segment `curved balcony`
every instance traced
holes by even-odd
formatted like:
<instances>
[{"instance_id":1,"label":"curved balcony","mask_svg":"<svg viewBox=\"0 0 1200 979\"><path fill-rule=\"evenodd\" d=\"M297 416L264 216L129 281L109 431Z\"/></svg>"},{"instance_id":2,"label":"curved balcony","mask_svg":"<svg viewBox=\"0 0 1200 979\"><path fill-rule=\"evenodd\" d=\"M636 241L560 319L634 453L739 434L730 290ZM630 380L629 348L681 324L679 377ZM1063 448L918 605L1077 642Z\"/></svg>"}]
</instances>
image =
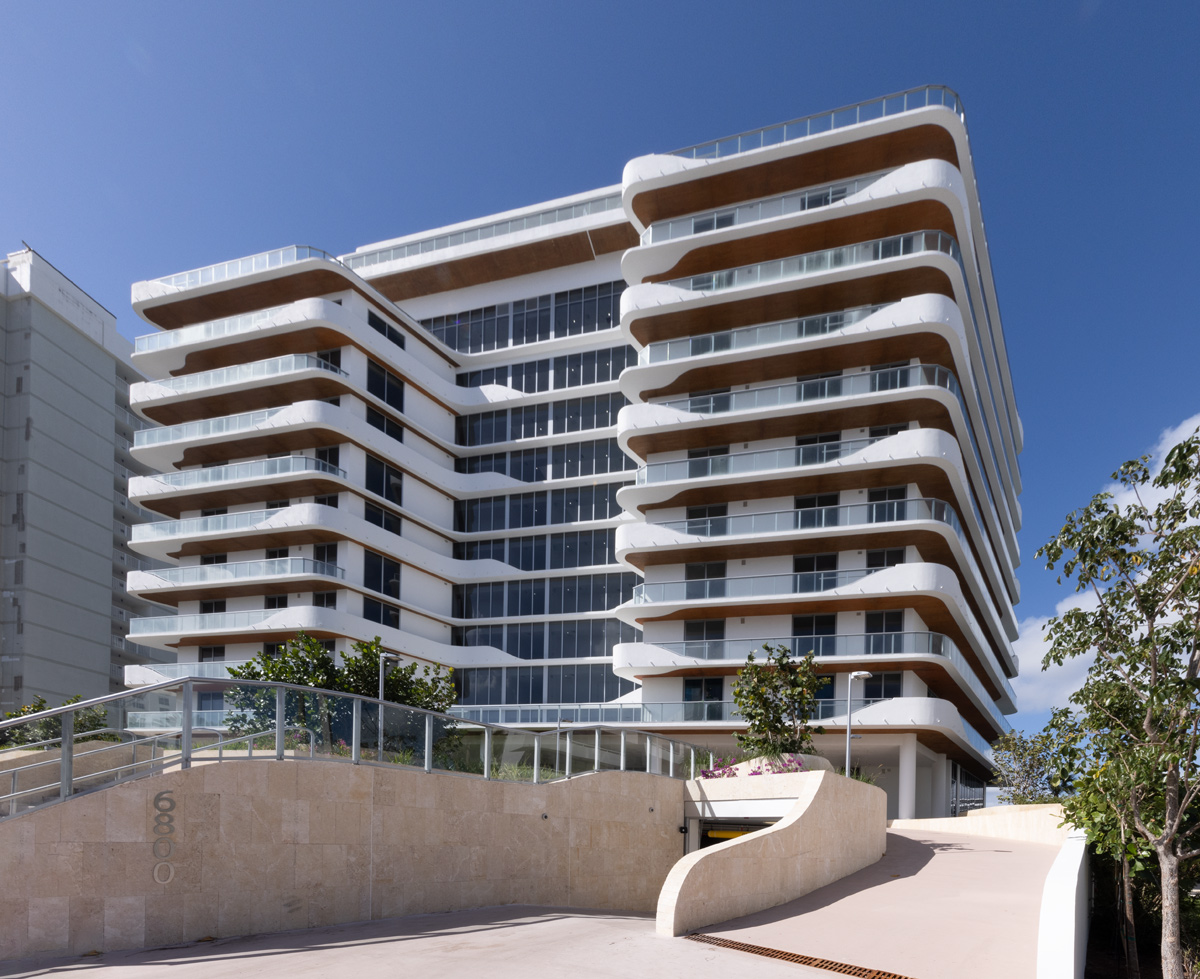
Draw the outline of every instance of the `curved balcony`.
<instances>
[{"instance_id":1,"label":"curved balcony","mask_svg":"<svg viewBox=\"0 0 1200 979\"><path fill-rule=\"evenodd\" d=\"M672 642L649 642L621 644L614 650L614 665L638 669L638 651L665 651L671 659L661 667L672 670L701 663L729 661L744 663L750 653L759 653L765 645L783 646L795 657L803 657L811 652L815 658L853 658L931 656L941 657L953 664L958 674L974 693L977 704L985 708L990 718L1004 731L1011 730L1011 724L950 636L931 632L909 632L819 636L795 636L753 639L711 640ZM1004 706L1013 706L1014 693L1008 681L1001 676L1005 694Z\"/></svg>"},{"instance_id":2,"label":"curved balcony","mask_svg":"<svg viewBox=\"0 0 1200 979\"><path fill-rule=\"evenodd\" d=\"M345 471L322 460L306 456L287 456L279 458L259 460L205 468L143 476L137 478L151 484L156 483L172 489L181 489L227 482L264 478L306 472L316 472L344 480L347 475ZM149 494L142 491L137 495L144 496Z\"/></svg>"},{"instance_id":3,"label":"curved balcony","mask_svg":"<svg viewBox=\"0 0 1200 979\"><path fill-rule=\"evenodd\" d=\"M874 173L752 201L733 206L653 223L641 234L641 244L644 246L753 222L785 216L831 205L864 190L892 171L885 170Z\"/></svg>"},{"instance_id":4,"label":"curved balcony","mask_svg":"<svg viewBox=\"0 0 1200 979\"><path fill-rule=\"evenodd\" d=\"M655 463L649 463L637 469L636 486L672 481L684 481L715 476L739 475L823 464L846 457L882 439L869 437L820 444L738 452L720 456Z\"/></svg>"},{"instance_id":5,"label":"curved balcony","mask_svg":"<svg viewBox=\"0 0 1200 979\"><path fill-rule=\"evenodd\" d=\"M141 382L131 386L131 398L136 404L174 394L207 391L214 388L262 380L309 370L325 371L343 377L349 377L347 372L313 354L291 354L275 358L153 381Z\"/></svg>"},{"instance_id":6,"label":"curved balcony","mask_svg":"<svg viewBox=\"0 0 1200 979\"><path fill-rule=\"evenodd\" d=\"M961 99L954 91L944 86L923 86L899 93L804 117L674 151L670 155L697 160L713 160L826 132L927 107L944 106L962 118L964 114Z\"/></svg>"},{"instance_id":7,"label":"curved balcony","mask_svg":"<svg viewBox=\"0 0 1200 979\"><path fill-rule=\"evenodd\" d=\"M288 308L292 304L284 304L235 316L203 322L172 330L166 330L137 337L135 341L135 355L147 354L231 335L252 332L271 322L277 314Z\"/></svg>"},{"instance_id":8,"label":"curved balcony","mask_svg":"<svg viewBox=\"0 0 1200 979\"><path fill-rule=\"evenodd\" d=\"M149 429L135 433L134 447L139 448L173 442L233 434L256 429L280 413L287 410L287 406L200 420L186 423Z\"/></svg>"},{"instance_id":9,"label":"curved balcony","mask_svg":"<svg viewBox=\"0 0 1200 979\"><path fill-rule=\"evenodd\" d=\"M663 284L694 292L716 292L801 276L818 274L845 267L864 265L889 259L925 253L947 254L962 267L961 251L953 237L941 231L917 231L866 242L826 249L785 258L667 281Z\"/></svg>"},{"instance_id":10,"label":"curved balcony","mask_svg":"<svg viewBox=\"0 0 1200 979\"><path fill-rule=\"evenodd\" d=\"M255 628L274 616L286 617L287 609L257 609L231 612L145 617L133 619L130 623L129 636L145 636L159 634L177 634L236 631Z\"/></svg>"},{"instance_id":11,"label":"curved balcony","mask_svg":"<svg viewBox=\"0 0 1200 979\"><path fill-rule=\"evenodd\" d=\"M285 576L297 577L320 576L341 579L345 577L344 570L336 564L297 557L207 565L199 565L156 570L144 573L171 585L190 584L222 584L238 582L250 578Z\"/></svg>"},{"instance_id":12,"label":"curved balcony","mask_svg":"<svg viewBox=\"0 0 1200 979\"><path fill-rule=\"evenodd\" d=\"M814 316L709 333L651 343L638 352L638 365L658 364L716 353L746 349L827 335L860 321L894 303L883 303Z\"/></svg>"},{"instance_id":13,"label":"curved balcony","mask_svg":"<svg viewBox=\"0 0 1200 979\"><path fill-rule=\"evenodd\" d=\"M824 571L644 583L634 587L631 604L635 606L644 604L695 601L714 599L739 599L817 593L833 590L859 581L868 576L877 573L877 568L846 571Z\"/></svg>"}]
</instances>

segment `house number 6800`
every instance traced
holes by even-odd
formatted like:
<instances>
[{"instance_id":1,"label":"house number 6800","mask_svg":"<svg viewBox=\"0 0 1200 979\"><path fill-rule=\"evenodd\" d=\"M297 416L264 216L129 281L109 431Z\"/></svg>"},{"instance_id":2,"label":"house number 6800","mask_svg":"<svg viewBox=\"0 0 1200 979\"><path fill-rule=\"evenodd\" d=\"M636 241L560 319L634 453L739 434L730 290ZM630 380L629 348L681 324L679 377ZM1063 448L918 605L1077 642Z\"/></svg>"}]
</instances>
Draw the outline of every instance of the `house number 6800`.
<instances>
[{"instance_id":1,"label":"house number 6800","mask_svg":"<svg viewBox=\"0 0 1200 979\"><path fill-rule=\"evenodd\" d=\"M155 882L161 884L171 883L174 876L174 866L169 860L173 853L174 843L171 838L175 831L174 818L172 814L176 807L176 802L171 798L173 790L165 790L156 795L152 803L155 813L152 831L156 838L152 846L153 855L159 861L153 866L152 875Z\"/></svg>"}]
</instances>

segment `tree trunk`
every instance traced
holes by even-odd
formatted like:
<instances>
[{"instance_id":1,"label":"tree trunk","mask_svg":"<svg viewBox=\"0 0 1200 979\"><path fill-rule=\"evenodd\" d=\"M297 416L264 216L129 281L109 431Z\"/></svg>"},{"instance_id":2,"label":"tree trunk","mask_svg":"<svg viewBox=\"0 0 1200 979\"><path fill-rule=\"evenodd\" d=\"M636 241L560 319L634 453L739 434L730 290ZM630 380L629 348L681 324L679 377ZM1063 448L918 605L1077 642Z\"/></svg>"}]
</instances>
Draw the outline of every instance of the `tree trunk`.
<instances>
[{"instance_id":1,"label":"tree trunk","mask_svg":"<svg viewBox=\"0 0 1200 979\"><path fill-rule=\"evenodd\" d=\"M1124 941L1124 952L1128 979L1141 979L1136 936L1136 927L1134 915L1132 885L1127 853L1122 852L1120 868L1121 884L1122 925L1121 929Z\"/></svg>"},{"instance_id":2,"label":"tree trunk","mask_svg":"<svg viewBox=\"0 0 1200 979\"><path fill-rule=\"evenodd\" d=\"M1162 911L1161 954L1163 979L1185 979L1180 938L1180 922L1178 858L1170 844L1156 847L1160 870Z\"/></svg>"}]
</instances>

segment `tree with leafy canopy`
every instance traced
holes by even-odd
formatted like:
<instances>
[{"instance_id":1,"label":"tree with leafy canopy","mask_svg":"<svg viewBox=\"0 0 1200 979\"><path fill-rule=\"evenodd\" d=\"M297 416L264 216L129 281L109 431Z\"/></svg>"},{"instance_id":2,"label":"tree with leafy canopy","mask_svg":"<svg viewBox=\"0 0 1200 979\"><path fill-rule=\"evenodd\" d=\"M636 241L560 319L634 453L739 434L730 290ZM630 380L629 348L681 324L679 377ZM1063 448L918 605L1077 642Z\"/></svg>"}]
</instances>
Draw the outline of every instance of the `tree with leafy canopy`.
<instances>
[{"instance_id":1,"label":"tree with leafy canopy","mask_svg":"<svg viewBox=\"0 0 1200 979\"><path fill-rule=\"evenodd\" d=\"M817 694L823 682L811 653L794 659L786 645L763 643L762 650L766 658L760 663L749 653L745 667L738 672L732 693L740 715L747 722L748 731L734 735L740 747L749 754L756 754L774 758L786 754L807 753L811 751L813 733L824 733L823 727L812 728L807 724L817 706Z\"/></svg>"},{"instance_id":2,"label":"tree with leafy canopy","mask_svg":"<svg viewBox=\"0 0 1200 979\"><path fill-rule=\"evenodd\" d=\"M1057 802L1059 793L1052 783L1057 772L1056 757L1061 743L1050 726L1030 736L1021 731L1008 731L992 744L994 777L991 783L1000 787L999 802L1006 804L1022 805ZM1054 711L1053 717L1068 713L1064 707Z\"/></svg>"},{"instance_id":3,"label":"tree with leafy canopy","mask_svg":"<svg viewBox=\"0 0 1200 979\"><path fill-rule=\"evenodd\" d=\"M31 723L0 729L0 747L18 746L59 739L62 735L62 714L36 720ZM107 707L100 705L74 711L73 728L74 735L100 730L108 726ZM50 709L46 699L39 695L30 703L15 711L5 713L4 720L12 720L31 716ZM83 696L78 694L63 701L63 706L81 702Z\"/></svg>"},{"instance_id":4,"label":"tree with leafy canopy","mask_svg":"<svg viewBox=\"0 0 1200 979\"><path fill-rule=\"evenodd\" d=\"M1076 607L1050 620L1046 628L1051 646L1042 665L1059 664L1072 657L1095 653L1083 686L1070 699L1078 708L1069 737L1063 739L1060 770L1072 775L1074 792L1063 801L1067 819L1088 832L1092 841L1112 847L1118 839L1127 858L1145 847L1152 851L1159 870L1162 912L1161 954L1163 979L1185 979L1180 936L1180 868L1200 856L1200 429L1167 452L1157 476L1150 473L1147 457L1125 463L1113 475L1129 502L1119 502L1108 492L1071 514L1058 534L1037 552L1093 599L1092 607Z\"/></svg>"}]
</instances>

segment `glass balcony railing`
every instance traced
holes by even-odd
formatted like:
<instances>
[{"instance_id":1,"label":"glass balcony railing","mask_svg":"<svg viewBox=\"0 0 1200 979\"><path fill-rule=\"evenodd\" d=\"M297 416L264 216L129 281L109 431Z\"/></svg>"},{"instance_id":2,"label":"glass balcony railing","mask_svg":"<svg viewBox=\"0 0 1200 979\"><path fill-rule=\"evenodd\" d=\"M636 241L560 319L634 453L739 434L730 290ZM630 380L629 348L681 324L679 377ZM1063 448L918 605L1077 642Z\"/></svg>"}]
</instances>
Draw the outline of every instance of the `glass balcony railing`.
<instances>
[{"instance_id":1,"label":"glass balcony railing","mask_svg":"<svg viewBox=\"0 0 1200 979\"><path fill-rule=\"evenodd\" d=\"M289 456L206 468L150 475L145 478L173 488L184 488L224 482L258 478L304 472L316 472L339 478L346 478L345 471L322 460L306 456Z\"/></svg>"},{"instance_id":2,"label":"glass balcony railing","mask_svg":"<svg viewBox=\"0 0 1200 979\"><path fill-rule=\"evenodd\" d=\"M732 515L668 521L646 526L660 526L692 536L713 537L781 533L798 530L834 528L904 521L933 521L948 525L961 540L963 532L957 513L950 504L931 498L912 499L754 513L737 513Z\"/></svg>"},{"instance_id":3,"label":"glass balcony railing","mask_svg":"<svg viewBox=\"0 0 1200 979\"><path fill-rule=\"evenodd\" d=\"M286 409L282 407L212 418L176 425L135 432L134 447L142 447L217 435L227 435L255 429Z\"/></svg>"},{"instance_id":4,"label":"glass balcony railing","mask_svg":"<svg viewBox=\"0 0 1200 979\"><path fill-rule=\"evenodd\" d=\"M164 388L177 393L186 393L308 370L322 370L344 377L349 376L347 372L315 355L303 354L293 354L261 361L163 379L145 383L145 390Z\"/></svg>"},{"instance_id":5,"label":"glass balcony railing","mask_svg":"<svg viewBox=\"0 0 1200 979\"><path fill-rule=\"evenodd\" d=\"M693 159L717 159L846 127L931 106L946 106L962 119L964 115L962 103L957 94L945 86L925 86L903 92L808 116L733 136L673 151L672 155Z\"/></svg>"},{"instance_id":6,"label":"glass balcony railing","mask_svg":"<svg viewBox=\"0 0 1200 979\"><path fill-rule=\"evenodd\" d=\"M864 319L890 304L877 304L826 314L652 343L639 351L639 365L666 362L714 353L751 348L829 334Z\"/></svg>"},{"instance_id":7,"label":"glass balcony railing","mask_svg":"<svg viewBox=\"0 0 1200 979\"><path fill-rule=\"evenodd\" d=\"M293 245L226 262L155 279L149 281L180 289L188 289L221 282L314 258L341 265L340 261L332 255L310 246Z\"/></svg>"},{"instance_id":8,"label":"glass balcony railing","mask_svg":"<svg viewBox=\"0 0 1200 979\"><path fill-rule=\"evenodd\" d=\"M701 701L697 702L570 704L548 705L488 705L451 707L450 713L465 720L489 723L548 724L567 723L611 723L634 724L669 723L692 721L739 721L735 703L723 701Z\"/></svg>"},{"instance_id":9,"label":"glass balcony railing","mask_svg":"<svg viewBox=\"0 0 1200 979\"><path fill-rule=\"evenodd\" d=\"M187 677L211 679L229 679L229 668L241 668L251 660L220 660L218 661L159 663L142 664L143 668L156 674L163 679L178 679Z\"/></svg>"},{"instance_id":10,"label":"glass balcony railing","mask_svg":"<svg viewBox=\"0 0 1200 979\"><path fill-rule=\"evenodd\" d=\"M190 584L205 583L210 584L229 583L248 578L279 576L317 575L344 579L344 570L335 564L296 557L207 565L196 565L151 571L155 577L173 584Z\"/></svg>"},{"instance_id":11,"label":"glass balcony railing","mask_svg":"<svg viewBox=\"0 0 1200 979\"><path fill-rule=\"evenodd\" d=\"M719 291L781 280L798 276L810 275L916 254L939 253L948 255L961 265L961 256L957 242L948 234L938 231L918 231L881 239L812 252L781 259L672 280L665 284L692 291Z\"/></svg>"},{"instance_id":12,"label":"glass balcony railing","mask_svg":"<svg viewBox=\"0 0 1200 979\"><path fill-rule=\"evenodd\" d=\"M344 255L340 260L347 268L356 269L501 236L520 231L549 225L585 216L622 208L621 193L615 193L594 198L574 204L439 235L431 236L381 249Z\"/></svg>"},{"instance_id":13,"label":"glass balcony railing","mask_svg":"<svg viewBox=\"0 0 1200 979\"><path fill-rule=\"evenodd\" d=\"M634 605L654 603L717 599L742 599L816 593L832 590L861 580L883 569L859 569L846 571L821 571L768 575L760 575L646 583L634 586L632 601Z\"/></svg>"},{"instance_id":14,"label":"glass balcony railing","mask_svg":"<svg viewBox=\"0 0 1200 979\"><path fill-rule=\"evenodd\" d=\"M137 337L135 343L135 352L141 354L234 334L253 331L290 305L285 304L231 317L195 324L177 329L167 330Z\"/></svg>"},{"instance_id":15,"label":"glass balcony railing","mask_svg":"<svg viewBox=\"0 0 1200 979\"><path fill-rule=\"evenodd\" d=\"M821 636L797 636L760 639L710 640L653 643L649 644L680 656L704 660L725 660L744 661L750 652L759 653L765 645L784 646L795 657L804 656L811 652L815 657L861 657L879 655L931 655L943 657L952 662L998 726L1005 731L1011 730L1011 724L1000 711L978 676L950 637L935 633L914 632ZM1000 673L1003 686L1011 697L1013 692Z\"/></svg>"},{"instance_id":16,"label":"glass balcony railing","mask_svg":"<svg viewBox=\"0 0 1200 979\"><path fill-rule=\"evenodd\" d=\"M760 409L827 399L871 394L916 387L939 387L955 395L967 418L958 382L953 373L946 368L934 365L917 364L908 366L888 368L855 374L844 374L831 377L803 379L793 382L733 392L707 394L655 403L677 410L695 414L713 414Z\"/></svg>"},{"instance_id":17,"label":"glass balcony railing","mask_svg":"<svg viewBox=\"0 0 1200 979\"><path fill-rule=\"evenodd\" d=\"M279 518L291 508L279 508L237 512L213 516L157 521L134 526L132 540L136 542L234 532L256 528ZM145 567L140 570L156 570L160 565Z\"/></svg>"},{"instance_id":18,"label":"glass balcony railing","mask_svg":"<svg viewBox=\"0 0 1200 979\"><path fill-rule=\"evenodd\" d=\"M766 471L818 465L846 457L880 440L879 438L860 438L840 441L774 449L754 450L700 458L646 464L638 469L636 483L640 485L671 481L691 480L713 476L738 475Z\"/></svg>"},{"instance_id":19,"label":"glass balcony railing","mask_svg":"<svg viewBox=\"0 0 1200 979\"><path fill-rule=\"evenodd\" d=\"M885 170L879 172L829 184L753 201L734 206L659 222L651 225L641 236L641 244L646 245L792 214L830 205L862 191L893 170Z\"/></svg>"},{"instance_id":20,"label":"glass balcony railing","mask_svg":"<svg viewBox=\"0 0 1200 979\"><path fill-rule=\"evenodd\" d=\"M130 636L161 633L182 634L218 630L238 630L251 628L271 617L287 610L264 609L231 612L145 617L131 619L129 632Z\"/></svg>"}]
</instances>

